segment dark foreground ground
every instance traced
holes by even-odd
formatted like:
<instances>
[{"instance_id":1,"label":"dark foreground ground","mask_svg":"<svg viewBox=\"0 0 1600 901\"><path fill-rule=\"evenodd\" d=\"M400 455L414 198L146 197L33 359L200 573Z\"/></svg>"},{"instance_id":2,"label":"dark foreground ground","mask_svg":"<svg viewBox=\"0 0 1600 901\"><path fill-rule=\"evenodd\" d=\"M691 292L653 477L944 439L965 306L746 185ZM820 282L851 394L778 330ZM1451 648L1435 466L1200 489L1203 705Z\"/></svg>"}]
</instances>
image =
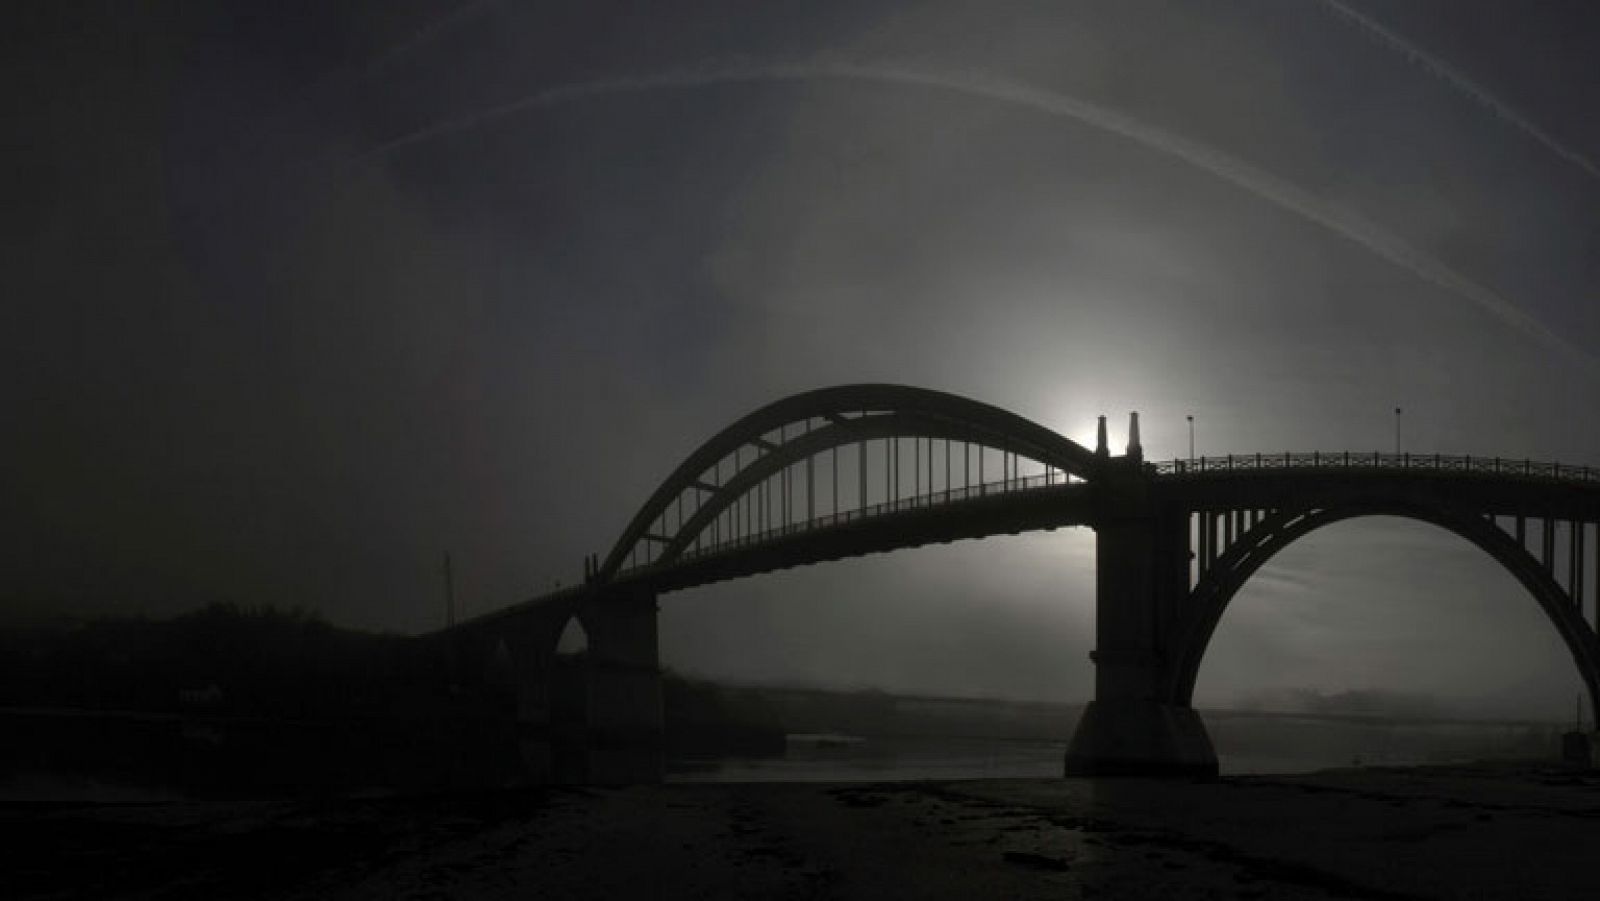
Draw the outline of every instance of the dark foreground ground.
<instances>
[{"instance_id":1,"label":"dark foreground ground","mask_svg":"<svg viewBox=\"0 0 1600 901\"><path fill-rule=\"evenodd\" d=\"M401 898L1380 898L1600 898L1600 778L1529 767L1334 770L1309 776L1231 778L1212 784L1032 780L861 785L719 784L507 792L415 798L314 802L90 806L6 805L0 818L6 846L0 897Z\"/></svg>"}]
</instances>

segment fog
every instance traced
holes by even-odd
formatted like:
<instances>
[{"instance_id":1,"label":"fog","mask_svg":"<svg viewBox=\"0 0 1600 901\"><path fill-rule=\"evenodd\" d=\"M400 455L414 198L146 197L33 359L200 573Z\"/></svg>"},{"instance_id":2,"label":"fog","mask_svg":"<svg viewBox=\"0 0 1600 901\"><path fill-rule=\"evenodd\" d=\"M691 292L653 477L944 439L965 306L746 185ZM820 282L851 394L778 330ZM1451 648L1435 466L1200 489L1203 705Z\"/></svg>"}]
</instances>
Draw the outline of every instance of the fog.
<instances>
[{"instance_id":1,"label":"fog","mask_svg":"<svg viewBox=\"0 0 1600 901\"><path fill-rule=\"evenodd\" d=\"M659 481L705 438L766 401L819 385L880 380L946 390L1006 407L1086 444L1102 412L1120 448L1128 411L1140 411L1148 457L1185 455L1191 414L1200 453L1392 449L1399 405L1405 450L1600 463L1594 347L1600 336L1600 119L1594 118L1596 16L1577 3L1165 3L1141 1L1025 5L828 3L781 11L742 4L302 3L266 15L248 4L36 7L18 14L0 63L18 101L6 188L7 302L0 360L3 613L13 620L175 614L213 601L306 606L343 625L415 633L443 624L442 554L453 555L461 613L479 615L579 578L582 555L604 552ZM845 561L663 596L662 651L669 667L715 678L1048 700L1085 700L1092 690L1092 533L1065 529ZM1297 542L1254 577L1225 616L1200 675L1196 704L1221 707L1295 690L1408 692L1481 714L1566 715L1580 680L1555 631L1513 579L1467 542L1418 523L1345 522Z\"/></svg>"}]
</instances>

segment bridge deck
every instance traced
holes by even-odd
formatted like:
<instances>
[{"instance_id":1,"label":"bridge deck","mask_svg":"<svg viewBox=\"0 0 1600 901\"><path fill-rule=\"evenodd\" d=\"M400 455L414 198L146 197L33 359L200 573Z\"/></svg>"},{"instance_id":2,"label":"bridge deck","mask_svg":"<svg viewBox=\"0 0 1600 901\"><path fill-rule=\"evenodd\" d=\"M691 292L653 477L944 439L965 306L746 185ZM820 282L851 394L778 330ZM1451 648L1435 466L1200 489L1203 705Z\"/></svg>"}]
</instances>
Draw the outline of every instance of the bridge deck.
<instances>
[{"instance_id":1,"label":"bridge deck","mask_svg":"<svg viewBox=\"0 0 1600 901\"><path fill-rule=\"evenodd\" d=\"M846 557L992 535L1090 524L1090 483L1049 470L1042 474L914 495L771 527L722 541L697 541L666 565L642 562L619 571L616 583L647 583L658 590L667 591ZM1287 491L1320 493L1334 499L1372 477L1387 482L1406 476L1431 477L1415 486L1427 491L1471 489L1480 492L1490 515L1600 516L1600 468L1522 459L1460 455L1334 451L1243 454L1179 459L1144 464L1155 485L1179 489L1173 500L1187 506L1242 504L1273 505L1275 496ZM589 586L574 585L479 618L495 618L529 606L582 594Z\"/></svg>"}]
</instances>

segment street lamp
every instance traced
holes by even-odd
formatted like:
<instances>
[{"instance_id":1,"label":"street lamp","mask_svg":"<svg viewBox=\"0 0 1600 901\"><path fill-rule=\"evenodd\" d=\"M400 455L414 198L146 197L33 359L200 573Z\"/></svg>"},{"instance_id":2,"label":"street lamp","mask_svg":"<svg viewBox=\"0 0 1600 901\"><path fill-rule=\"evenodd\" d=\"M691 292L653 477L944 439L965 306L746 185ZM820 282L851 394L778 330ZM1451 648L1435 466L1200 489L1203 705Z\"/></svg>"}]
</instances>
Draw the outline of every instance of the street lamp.
<instances>
[{"instance_id":1,"label":"street lamp","mask_svg":"<svg viewBox=\"0 0 1600 901\"><path fill-rule=\"evenodd\" d=\"M1194 416L1191 414L1186 416L1188 425L1189 443L1189 459L1193 461L1195 453L1194 428Z\"/></svg>"},{"instance_id":2,"label":"street lamp","mask_svg":"<svg viewBox=\"0 0 1600 901\"><path fill-rule=\"evenodd\" d=\"M1395 455L1399 456L1401 452L1401 422L1402 408L1398 406L1394 407L1395 425Z\"/></svg>"}]
</instances>

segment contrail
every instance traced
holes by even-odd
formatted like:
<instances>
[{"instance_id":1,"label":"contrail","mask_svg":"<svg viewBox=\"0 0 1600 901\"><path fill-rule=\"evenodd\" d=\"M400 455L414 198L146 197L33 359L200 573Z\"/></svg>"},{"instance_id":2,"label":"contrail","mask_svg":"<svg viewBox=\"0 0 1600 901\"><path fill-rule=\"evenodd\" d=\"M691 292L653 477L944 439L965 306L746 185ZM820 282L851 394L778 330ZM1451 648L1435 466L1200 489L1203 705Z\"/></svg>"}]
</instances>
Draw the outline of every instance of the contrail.
<instances>
[{"instance_id":1,"label":"contrail","mask_svg":"<svg viewBox=\"0 0 1600 901\"><path fill-rule=\"evenodd\" d=\"M519 114L595 97L742 83L843 80L905 85L937 89L999 102L1090 125L1192 165L1341 236L1434 285L1454 293L1526 335L1564 352L1592 374L1600 373L1600 361L1563 339L1511 302L1369 220L1211 146L1184 138L1116 111L1062 94L981 73L954 74L880 65L825 61L793 64L729 64L559 85L508 102L435 122L389 140L350 160L353 165L410 147L485 126Z\"/></svg>"},{"instance_id":2,"label":"contrail","mask_svg":"<svg viewBox=\"0 0 1600 901\"><path fill-rule=\"evenodd\" d=\"M395 62L416 52L467 20L475 17L490 7L498 6L503 0L467 0L458 6L416 29L410 37L392 45L368 61L362 68L362 78L370 79Z\"/></svg>"},{"instance_id":3,"label":"contrail","mask_svg":"<svg viewBox=\"0 0 1600 901\"><path fill-rule=\"evenodd\" d=\"M416 27L409 35L385 47L365 60L352 63L321 76L299 90L297 102L286 105L295 108L316 104L322 96L337 90L352 88L373 80L395 65L416 54L449 33L500 4L505 0L464 0L456 6Z\"/></svg>"},{"instance_id":4,"label":"contrail","mask_svg":"<svg viewBox=\"0 0 1600 901\"><path fill-rule=\"evenodd\" d=\"M266 139L272 132L283 128L307 109L316 107L329 97L368 84L447 34L489 10L500 5L505 0L465 0L460 4L415 28L409 35L364 60L328 72L294 89L291 94L269 111L225 154L218 157L228 160L230 171L249 173L260 162L272 158L272 145ZM178 212L181 219L202 222L229 215L228 207L243 189L236 184L221 186L219 195L197 202ZM281 180L287 174L280 172L277 177Z\"/></svg>"},{"instance_id":5,"label":"contrail","mask_svg":"<svg viewBox=\"0 0 1600 901\"><path fill-rule=\"evenodd\" d=\"M1455 68L1367 16L1336 0L1319 0L1326 9L1356 26L1376 42L1404 56L1543 146L1556 155L1584 171L1593 178L1600 181L1600 167L1583 154L1562 143Z\"/></svg>"}]
</instances>

